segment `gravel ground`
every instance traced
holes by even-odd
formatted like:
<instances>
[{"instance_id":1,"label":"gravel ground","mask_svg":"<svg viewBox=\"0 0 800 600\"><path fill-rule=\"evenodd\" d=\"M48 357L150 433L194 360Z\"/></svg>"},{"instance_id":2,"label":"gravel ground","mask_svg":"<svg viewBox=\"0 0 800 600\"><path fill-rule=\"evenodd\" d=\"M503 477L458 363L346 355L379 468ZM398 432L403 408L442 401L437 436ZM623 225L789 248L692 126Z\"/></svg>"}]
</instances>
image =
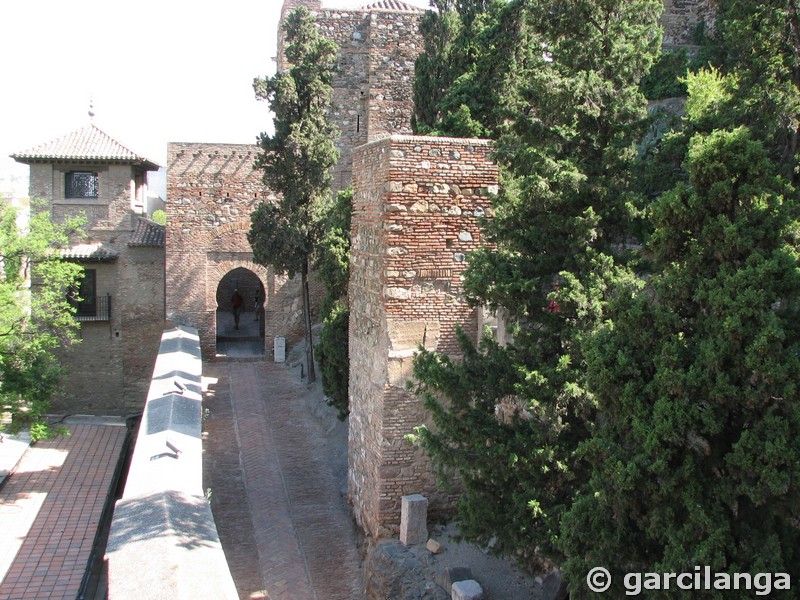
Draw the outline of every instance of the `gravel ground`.
<instances>
[{"instance_id":1,"label":"gravel ground","mask_svg":"<svg viewBox=\"0 0 800 600\"><path fill-rule=\"evenodd\" d=\"M526 575L517 569L510 561L492 556L484 552L473 544L457 541L457 527L451 523L444 527L436 528L430 532L432 537L441 543L444 549L440 554L435 555L433 564L436 571L441 571L450 567L467 567L471 569L473 576L481 585L489 600L538 600L542 597L540 581Z\"/></svg>"},{"instance_id":2,"label":"gravel ground","mask_svg":"<svg viewBox=\"0 0 800 600\"><path fill-rule=\"evenodd\" d=\"M488 554L472 544L456 541L457 530L454 524L432 528L429 534L443 545L443 551L437 555L430 554L423 545L412 550L426 566L423 570L430 581L437 574L450 567L467 567L486 592L487 600L541 600L541 580L526 575L514 567L511 562ZM340 479L342 493L346 493L347 485L347 422L338 420L336 410L326 404L319 379L316 384L307 386L308 392L304 400L314 416L322 422L326 438L325 443L329 447L330 466ZM302 345L291 349L287 357L287 365L295 378L300 379L300 365L304 358Z\"/></svg>"}]
</instances>

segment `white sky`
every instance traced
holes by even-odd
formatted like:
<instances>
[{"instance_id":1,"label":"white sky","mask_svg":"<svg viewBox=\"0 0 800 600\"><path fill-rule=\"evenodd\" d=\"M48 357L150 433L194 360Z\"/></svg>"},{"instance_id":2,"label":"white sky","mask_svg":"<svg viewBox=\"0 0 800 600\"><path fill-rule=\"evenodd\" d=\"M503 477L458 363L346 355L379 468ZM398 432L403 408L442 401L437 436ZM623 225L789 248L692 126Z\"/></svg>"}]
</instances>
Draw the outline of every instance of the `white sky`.
<instances>
[{"instance_id":1,"label":"white sky","mask_svg":"<svg viewBox=\"0 0 800 600\"><path fill-rule=\"evenodd\" d=\"M252 78L272 74L275 68L277 26L282 0L142 0L133 3L116 0L0 0L0 86L0 170L6 170L15 164L7 155L25 150L88 124L89 100L93 99L96 125L133 150L165 165L167 141L254 143L258 134L272 126L266 103L254 100ZM353 7L365 5L369 0L325 0L324 6ZM429 0L404 0L426 9Z\"/></svg>"}]
</instances>

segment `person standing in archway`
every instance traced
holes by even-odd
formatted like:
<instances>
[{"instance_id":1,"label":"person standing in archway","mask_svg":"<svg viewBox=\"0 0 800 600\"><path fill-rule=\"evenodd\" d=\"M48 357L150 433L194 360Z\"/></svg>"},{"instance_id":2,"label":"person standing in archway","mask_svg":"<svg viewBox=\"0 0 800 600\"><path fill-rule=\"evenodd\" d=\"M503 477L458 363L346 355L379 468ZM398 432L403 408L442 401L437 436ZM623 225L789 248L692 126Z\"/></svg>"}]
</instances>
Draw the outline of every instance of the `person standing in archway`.
<instances>
[{"instance_id":1,"label":"person standing in archway","mask_svg":"<svg viewBox=\"0 0 800 600\"><path fill-rule=\"evenodd\" d=\"M235 325L235 330L239 330L239 326L240 316L242 311L243 305L243 297L239 294L238 289L235 289L231 299L231 304Z\"/></svg>"},{"instance_id":2,"label":"person standing in archway","mask_svg":"<svg viewBox=\"0 0 800 600\"><path fill-rule=\"evenodd\" d=\"M254 321L259 321L260 312L262 307L261 292L260 290L257 290L255 295L254 306Z\"/></svg>"}]
</instances>

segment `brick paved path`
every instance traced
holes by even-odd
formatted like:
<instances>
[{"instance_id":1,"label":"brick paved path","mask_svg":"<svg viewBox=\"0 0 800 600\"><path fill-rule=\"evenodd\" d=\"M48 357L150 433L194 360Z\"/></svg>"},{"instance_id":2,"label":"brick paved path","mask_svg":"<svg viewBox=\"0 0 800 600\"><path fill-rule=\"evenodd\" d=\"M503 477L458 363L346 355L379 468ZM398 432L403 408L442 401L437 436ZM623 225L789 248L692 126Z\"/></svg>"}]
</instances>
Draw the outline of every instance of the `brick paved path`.
<instances>
[{"instance_id":1,"label":"brick paved path","mask_svg":"<svg viewBox=\"0 0 800 600\"><path fill-rule=\"evenodd\" d=\"M320 425L310 412L302 397L305 387L291 380L284 365L266 362L218 362L204 364L205 377L217 378L206 397L206 406L211 412L207 425L205 470L206 484L212 491L211 504L223 546L241 599L268 598L272 600L360 600L363 596L361 589L360 559L355 529L340 490L341 483L332 473Z\"/></svg>"},{"instance_id":2,"label":"brick paved path","mask_svg":"<svg viewBox=\"0 0 800 600\"><path fill-rule=\"evenodd\" d=\"M72 435L38 443L26 452L14 474L6 481L0 493L0 600L76 599L90 556L97 528L126 434L126 428L117 426L68 425Z\"/></svg>"}]
</instances>

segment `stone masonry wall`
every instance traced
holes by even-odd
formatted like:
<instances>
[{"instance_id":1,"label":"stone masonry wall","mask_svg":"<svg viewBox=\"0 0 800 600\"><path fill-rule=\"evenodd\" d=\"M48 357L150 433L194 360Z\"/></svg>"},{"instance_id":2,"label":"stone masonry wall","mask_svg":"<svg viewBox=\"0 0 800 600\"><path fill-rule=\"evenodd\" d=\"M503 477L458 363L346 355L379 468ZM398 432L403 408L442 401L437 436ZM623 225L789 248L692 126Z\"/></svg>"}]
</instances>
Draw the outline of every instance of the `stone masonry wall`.
<instances>
[{"instance_id":1,"label":"stone masonry wall","mask_svg":"<svg viewBox=\"0 0 800 600\"><path fill-rule=\"evenodd\" d=\"M314 13L321 33L339 45L333 89L330 117L341 132L336 144L341 159L334 171L333 190L347 189L352 180L353 151L359 145L385 134L411 134L414 62L422 47L418 24L423 11L419 9L409 11L321 8L319 0L286 0L283 5L282 18L298 5L305 5ZM283 51L284 38L281 30L279 36L278 71L288 68Z\"/></svg>"},{"instance_id":2,"label":"stone masonry wall","mask_svg":"<svg viewBox=\"0 0 800 600\"><path fill-rule=\"evenodd\" d=\"M254 169L253 164L260 149L254 145L226 144L170 143L168 147L166 288L167 318L179 324L197 328L200 333L201 347L205 357L214 357L216 349L217 288L227 273L239 268L245 268L257 276L264 288L265 355L271 356L273 338L277 335L286 336L289 343L295 342L303 336L302 311L299 277L292 280L274 273L272 269L255 263L247 237L251 213L259 203L276 201L276 196L263 185L261 171Z\"/></svg>"},{"instance_id":3,"label":"stone masonry wall","mask_svg":"<svg viewBox=\"0 0 800 600\"><path fill-rule=\"evenodd\" d=\"M383 228L383 187L389 180L389 155L386 147L378 143L360 147L355 160L357 167L354 180L353 216L351 230L350 276L348 294L350 303L349 338L350 371L349 386L350 411L349 422L349 462L348 477L349 494L357 520L363 529L377 536L382 460L383 403L388 371L385 358L388 346L388 332L383 304L383 277L386 248L386 234Z\"/></svg>"},{"instance_id":4,"label":"stone masonry wall","mask_svg":"<svg viewBox=\"0 0 800 600\"><path fill-rule=\"evenodd\" d=\"M435 485L429 459L405 440L405 436L429 420L420 401L404 388L411 375L412 357L420 346L454 355L458 352L455 328L460 327L477 338L477 313L463 301L460 276L466 266L465 255L482 243L478 217L492 215L489 193L497 190L498 170L489 157L490 146L485 140L391 136L356 149L354 179L355 188L351 254L350 385L349 494L359 523L368 534L378 537L396 534L399 528L401 496L416 493L428 495L432 512L443 509L450 501Z\"/></svg>"},{"instance_id":5,"label":"stone masonry wall","mask_svg":"<svg viewBox=\"0 0 800 600\"><path fill-rule=\"evenodd\" d=\"M664 11L661 21L664 28L662 45L664 49L671 50L682 48L693 49L695 43L693 37L695 31L699 23L704 23L708 29L713 29L713 24L715 8L715 0L664 0Z\"/></svg>"},{"instance_id":6,"label":"stone masonry wall","mask_svg":"<svg viewBox=\"0 0 800 600\"><path fill-rule=\"evenodd\" d=\"M422 40L419 30L419 22L423 12L399 12L384 10L373 10L369 16L369 47L370 61L369 84L369 111L368 138L371 142L387 132L394 134L412 134L411 119L413 112L413 85L415 73L415 59L422 49Z\"/></svg>"},{"instance_id":7,"label":"stone masonry wall","mask_svg":"<svg viewBox=\"0 0 800 600\"><path fill-rule=\"evenodd\" d=\"M339 129L340 134L336 142L336 147L340 154L339 162L334 171L333 189L338 190L345 189L350 185L352 178L352 156L354 148L367 141L368 121L369 77L369 53L367 28L368 22L360 11L336 10L325 10L317 13L317 21L323 34L339 46L331 103L330 117Z\"/></svg>"}]
</instances>

